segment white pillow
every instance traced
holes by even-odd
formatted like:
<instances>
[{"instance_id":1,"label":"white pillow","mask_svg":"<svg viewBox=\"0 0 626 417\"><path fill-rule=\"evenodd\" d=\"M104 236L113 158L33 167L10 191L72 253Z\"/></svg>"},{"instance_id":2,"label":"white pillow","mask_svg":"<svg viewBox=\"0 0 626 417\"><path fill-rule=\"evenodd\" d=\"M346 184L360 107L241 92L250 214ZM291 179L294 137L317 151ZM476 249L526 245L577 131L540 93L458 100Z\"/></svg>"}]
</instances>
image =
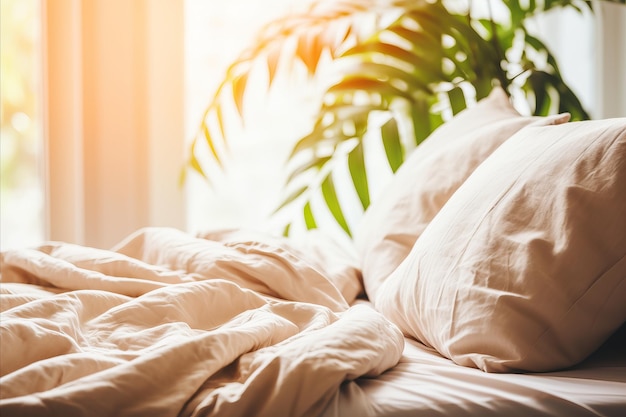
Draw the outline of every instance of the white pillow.
<instances>
[{"instance_id":1,"label":"white pillow","mask_svg":"<svg viewBox=\"0 0 626 417\"><path fill-rule=\"evenodd\" d=\"M626 118L568 123L557 126L527 127L512 137L483 162L450 199L424 231L405 260L378 291L374 305L407 334L431 346L458 364L495 372L520 371L549 371L571 366L581 361L601 345L626 319Z\"/></svg>"},{"instance_id":2,"label":"white pillow","mask_svg":"<svg viewBox=\"0 0 626 417\"><path fill-rule=\"evenodd\" d=\"M479 164L501 144L520 129L532 123L546 124L568 122L569 113L547 118L521 116L512 106L508 97L502 88L496 86L489 96L473 107L465 110L437 129L412 153L398 170L383 194L370 205L355 231L355 244L359 253L365 289L369 297L373 299L378 288L408 254L415 241L443 205Z\"/></svg>"}]
</instances>

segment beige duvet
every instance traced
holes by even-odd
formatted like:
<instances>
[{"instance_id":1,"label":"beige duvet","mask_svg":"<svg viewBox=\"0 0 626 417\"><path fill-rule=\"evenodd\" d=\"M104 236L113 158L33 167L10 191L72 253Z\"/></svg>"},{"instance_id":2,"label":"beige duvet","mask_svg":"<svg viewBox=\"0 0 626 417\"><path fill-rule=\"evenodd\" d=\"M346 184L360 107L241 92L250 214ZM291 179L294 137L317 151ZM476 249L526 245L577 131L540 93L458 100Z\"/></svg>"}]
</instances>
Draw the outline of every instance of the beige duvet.
<instances>
[{"instance_id":1,"label":"beige duvet","mask_svg":"<svg viewBox=\"0 0 626 417\"><path fill-rule=\"evenodd\" d=\"M344 381L363 376L376 376L399 362L405 341L397 328L366 304L350 305L362 289L358 272L350 255L319 235L300 242L236 232L221 232L195 237L173 229L153 228L139 230L110 251L62 243L50 243L39 248L2 252L0 292L0 416L140 416L307 416L321 414Z\"/></svg>"}]
</instances>

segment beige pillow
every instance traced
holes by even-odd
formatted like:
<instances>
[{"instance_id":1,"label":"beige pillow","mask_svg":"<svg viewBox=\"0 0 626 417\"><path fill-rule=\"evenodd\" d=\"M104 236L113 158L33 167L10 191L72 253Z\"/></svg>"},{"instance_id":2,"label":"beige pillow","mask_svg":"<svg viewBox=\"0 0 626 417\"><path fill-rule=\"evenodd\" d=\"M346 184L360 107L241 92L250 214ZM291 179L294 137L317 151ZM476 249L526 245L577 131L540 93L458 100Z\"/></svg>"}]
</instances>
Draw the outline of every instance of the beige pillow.
<instances>
[{"instance_id":1,"label":"beige pillow","mask_svg":"<svg viewBox=\"0 0 626 417\"><path fill-rule=\"evenodd\" d=\"M377 288L393 271L408 254L414 242L448 199L482 161L507 139L523 127L532 123L561 123L569 120L569 113L548 118L522 117L513 107L503 89L496 87L489 96L473 107L465 110L433 132L408 158L396 173L388 186L366 211L355 232L355 243L360 257L365 289L369 298L374 298Z\"/></svg>"},{"instance_id":2,"label":"beige pillow","mask_svg":"<svg viewBox=\"0 0 626 417\"><path fill-rule=\"evenodd\" d=\"M379 290L375 302L376 307L408 334L429 345L457 363L491 372L555 370L577 364L600 346L626 319L626 118L597 121L574 122L557 126L527 127L511 138L483 162L450 199L421 235L405 260Z\"/></svg>"}]
</instances>

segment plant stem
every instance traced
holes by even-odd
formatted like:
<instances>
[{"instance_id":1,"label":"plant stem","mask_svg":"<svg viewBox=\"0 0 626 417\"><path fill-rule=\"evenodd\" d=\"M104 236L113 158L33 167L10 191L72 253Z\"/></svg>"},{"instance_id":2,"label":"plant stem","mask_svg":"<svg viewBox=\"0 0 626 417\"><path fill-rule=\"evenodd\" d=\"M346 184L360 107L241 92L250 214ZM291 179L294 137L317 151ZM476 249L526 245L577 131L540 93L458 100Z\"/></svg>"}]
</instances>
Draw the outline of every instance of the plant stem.
<instances>
[{"instance_id":1,"label":"plant stem","mask_svg":"<svg viewBox=\"0 0 626 417\"><path fill-rule=\"evenodd\" d=\"M497 26L494 20L493 16L492 3L491 5L492 0L487 0L488 7L489 19L492 31L492 36L490 40L493 44L498 60L497 72L496 76L500 82L503 89L508 92L508 87L509 83L507 78L501 65L504 59L504 54L499 43L497 33Z\"/></svg>"}]
</instances>

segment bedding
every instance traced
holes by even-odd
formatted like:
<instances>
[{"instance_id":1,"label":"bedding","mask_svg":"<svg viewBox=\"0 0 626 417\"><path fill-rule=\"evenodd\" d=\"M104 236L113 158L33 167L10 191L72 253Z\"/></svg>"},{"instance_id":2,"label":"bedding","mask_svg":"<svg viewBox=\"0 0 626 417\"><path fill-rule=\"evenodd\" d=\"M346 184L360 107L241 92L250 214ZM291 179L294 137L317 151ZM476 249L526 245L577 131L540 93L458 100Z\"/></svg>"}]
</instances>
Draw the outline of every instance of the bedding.
<instances>
[{"instance_id":1,"label":"bedding","mask_svg":"<svg viewBox=\"0 0 626 417\"><path fill-rule=\"evenodd\" d=\"M490 417L561 417L620 417L626 415L626 326L624 326L597 351L582 363L569 369L546 373L487 373L475 368L460 366L439 354L436 350L411 339L407 339L402 357L397 365L377 378L361 378L344 385L326 411L325 417L353 416L368 417L386 416L401 417L467 417L471 416Z\"/></svg>"},{"instance_id":2,"label":"bedding","mask_svg":"<svg viewBox=\"0 0 626 417\"><path fill-rule=\"evenodd\" d=\"M360 278L352 251L336 246L334 241L316 233L300 241L235 230L219 231L192 236L174 229L150 228L136 232L110 251L54 242L35 248L2 253L0 296L0 416L320 416L324 417L481 416L590 416L619 417L626 411L626 325L594 354L574 368L548 373L490 373L456 364L430 347L401 335L398 329L375 310L371 302L357 298L350 282Z\"/></svg>"},{"instance_id":3,"label":"bedding","mask_svg":"<svg viewBox=\"0 0 626 417\"><path fill-rule=\"evenodd\" d=\"M409 159L385 199L374 202L352 245L315 231L287 238L239 229L209 231L193 235L170 228L153 227L138 230L107 251L59 241L0 253L0 416L283 416L287 417L554 416L618 417L626 414L626 119L568 123L568 114L534 119L515 114L498 90L472 111L462 112ZM429 192L436 204L420 213ZM424 188L423 174L438 179ZM443 176L456 165L460 172ZM439 163L447 167L436 175Z\"/></svg>"},{"instance_id":4,"label":"bedding","mask_svg":"<svg viewBox=\"0 0 626 417\"><path fill-rule=\"evenodd\" d=\"M626 117L563 124L556 126L530 126L521 130L486 159L450 199L416 242L408 256L383 285L374 301L376 308L397 324L403 331L461 365L477 367L490 372L553 371L577 364L599 347L626 319Z\"/></svg>"},{"instance_id":5,"label":"bedding","mask_svg":"<svg viewBox=\"0 0 626 417\"><path fill-rule=\"evenodd\" d=\"M500 87L495 87L490 94L475 105L464 110L439 127L414 150L392 178L382 194L370 205L356 228L354 240L360 256L365 291L371 299L375 298L377 290L409 253L416 240L452 195L467 178L491 153L516 132L528 125L546 125L566 123L571 116L567 113L545 117L521 116L512 105L506 92Z\"/></svg>"},{"instance_id":6,"label":"bedding","mask_svg":"<svg viewBox=\"0 0 626 417\"><path fill-rule=\"evenodd\" d=\"M349 306L356 293L351 290L344 296L339 289L354 287L345 281L360 279L348 253L339 261L340 250L322 239L309 238L305 247L277 238L253 241L239 233L217 233L206 237L224 236L223 242L191 236L173 229L153 228L139 230L111 251L54 242L35 248L2 253L0 391L0 415L5 416L251 416L302 416L319 414L343 382L363 376L375 377L398 362L405 342L399 330L368 305Z\"/></svg>"}]
</instances>

